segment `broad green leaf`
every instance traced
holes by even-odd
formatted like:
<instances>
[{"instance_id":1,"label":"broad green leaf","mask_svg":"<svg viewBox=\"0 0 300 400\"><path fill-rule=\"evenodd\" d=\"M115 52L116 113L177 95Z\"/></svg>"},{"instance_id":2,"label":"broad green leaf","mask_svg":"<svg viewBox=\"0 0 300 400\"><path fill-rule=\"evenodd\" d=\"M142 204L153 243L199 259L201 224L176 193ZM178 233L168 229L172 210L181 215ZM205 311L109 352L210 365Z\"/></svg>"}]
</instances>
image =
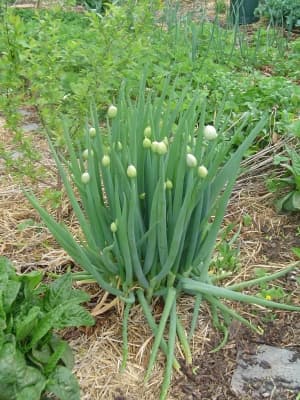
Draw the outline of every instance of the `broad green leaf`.
<instances>
[{"instance_id":1,"label":"broad green leaf","mask_svg":"<svg viewBox=\"0 0 300 400\"><path fill-rule=\"evenodd\" d=\"M15 301L20 289L21 285L21 283L16 281L9 280L7 283L5 290L3 292L3 307L5 311L5 312L9 312L14 301Z\"/></svg>"},{"instance_id":2,"label":"broad green leaf","mask_svg":"<svg viewBox=\"0 0 300 400\"><path fill-rule=\"evenodd\" d=\"M66 350L66 346L67 346L66 342L64 340L60 340L57 344L56 348L55 349L50 356L46 366L45 365L44 372L46 376L47 376L53 372L58 364L62 356Z\"/></svg>"},{"instance_id":3,"label":"broad green leaf","mask_svg":"<svg viewBox=\"0 0 300 400\"><path fill-rule=\"evenodd\" d=\"M31 357L38 363L46 365L51 355L51 349L48 343L45 343L45 344L41 346L39 345L34 346L31 351Z\"/></svg>"},{"instance_id":4,"label":"broad green leaf","mask_svg":"<svg viewBox=\"0 0 300 400\"><path fill-rule=\"evenodd\" d=\"M56 329L62 329L66 327L83 326L92 326L95 322L91 314L87 311L81 306L77 304L71 303L66 303L55 309L52 313L56 315L56 319L53 318L53 327Z\"/></svg>"},{"instance_id":5,"label":"broad green leaf","mask_svg":"<svg viewBox=\"0 0 300 400\"><path fill-rule=\"evenodd\" d=\"M72 284L72 277L71 272L63 275L59 278L52 282L47 288L44 300L45 310L51 310L56 307L61 305L66 302L71 302L77 304L88 301L90 297L86 292L77 289L73 289Z\"/></svg>"},{"instance_id":6,"label":"broad green leaf","mask_svg":"<svg viewBox=\"0 0 300 400\"><path fill-rule=\"evenodd\" d=\"M6 314L4 310L3 303L3 292L0 288L0 334L5 328L6 330Z\"/></svg>"},{"instance_id":7,"label":"broad green leaf","mask_svg":"<svg viewBox=\"0 0 300 400\"><path fill-rule=\"evenodd\" d=\"M40 271L31 271L31 272L21 275L20 279L21 279L24 285L24 294L25 298L28 298L32 296L33 291L38 285L41 281L43 277L43 273Z\"/></svg>"},{"instance_id":8,"label":"broad green leaf","mask_svg":"<svg viewBox=\"0 0 300 400\"><path fill-rule=\"evenodd\" d=\"M19 341L23 340L25 337L30 335L35 328L38 322L39 316L40 314L41 316L41 311L39 307L35 306L30 309L27 315L24 316L24 318L20 317L19 316L16 320L16 339Z\"/></svg>"},{"instance_id":9,"label":"broad green leaf","mask_svg":"<svg viewBox=\"0 0 300 400\"><path fill-rule=\"evenodd\" d=\"M0 400L40 400L42 392L44 389L46 383L45 379L39 370L26 364L24 356L21 352L17 350L14 343L6 343L0 350Z\"/></svg>"},{"instance_id":10,"label":"broad green leaf","mask_svg":"<svg viewBox=\"0 0 300 400\"><path fill-rule=\"evenodd\" d=\"M79 384L70 370L62 366L58 366L50 376L48 383L46 387L46 391L54 394L61 400L80 400L80 391Z\"/></svg>"},{"instance_id":11,"label":"broad green leaf","mask_svg":"<svg viewBox=\"0 0 300 400\"><path fill-rule=\"evenodd\" d=\"M36 345L42 338L52 330L59 316L55 311L50 312L42 317L38 322L37 326L33 332L31 340L28 345L28 349L30 349Z\"/></svg>"},{"instance_id":12,"label":"broad green leaf","mask_svg":"<svg viewBox=\"0 0 300 400\"><path fill-rule=\"evenodd\" d=\"M8 279L12 279L15 280L17 279L15 271L10 261L5 257L0 257L0 289L2 284L8 281Z\"/></svg>"},{"instance_id":13,"label":"broad green leaf","mask_svg":"<svg viewBox=\"0 0 300 400\"><path fill-rule=\"evenodd\" d=\"M61 360L68 369L72 370L72 369L74 366L74 356L72 350L70 346L66 341L65 344L65 350L63 354L61 356ZM49 339L49 344L51 347L53 351L55 351L59 345L59 343L63 340L57 336L53 334L50 340Z\"/></svg>"},{"instance_id":14,"label":"broad green leaf","mask_svg":"<svg viewBox=\"0 0 300 400\"><path fill-rule=\"evenodd\" d=\"M46 310L49 311L59 305L63 304L63 302L69 300L72 295L72 278L70 273L68 273L62 275L62 276L52 282L51 282L45 295L44 304Z\"/></svg>"}]
</instances>

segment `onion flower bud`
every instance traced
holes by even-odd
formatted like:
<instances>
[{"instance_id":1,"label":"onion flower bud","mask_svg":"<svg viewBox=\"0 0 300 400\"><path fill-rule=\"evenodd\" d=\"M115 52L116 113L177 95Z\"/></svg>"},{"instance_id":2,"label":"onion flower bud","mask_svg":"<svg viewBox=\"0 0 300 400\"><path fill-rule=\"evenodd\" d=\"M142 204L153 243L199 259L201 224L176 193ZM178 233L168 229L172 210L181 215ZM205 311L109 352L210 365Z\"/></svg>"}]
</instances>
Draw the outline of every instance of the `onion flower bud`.
<instances>
[{"instance_id":1,"label":"onion flower bud","mask_svg":"<svg viewBox=\"0 0 300 400\"><path fill-rule=\"evenodd\" d=\"M89 130L89 133L91 137L95 137L96 135L96 129L93 127L92 126Z\"/></svg>"},{"instance_id":2,"label":"onion flower bud","mask_svg":"<svg viewBox=\"0 0 300 400\"><path fill-rule=\"evenodd\" d=\"M135 166L131 164L131 165L128 166L127 171L127 176L130 178L135 178L137 176L137 172Z\"/></svg>"},{"instance_id":3,"label":"onion flower bud","mask_svg":"<svg viewBox=\"0 0 300 400\"><path fill-rule=\"evenodd\" d=\"M116 144L116 146L117 150L121 151L123 148L123 146L121 142L119 140Z\"/></svg>"},{"instance_id":4,"label":"onion flower bud","mask_svg":"<svg viewBox=\"0 0 300 400\"><path fill-rule=\"evenodd\" d=\"M158 142L156 147L156 151L159 155L163 155L167 153L167 146L164 141L160 141L162 142Z\"/></svg>"},{"instance_id":5,"label":"onion flower bud","mask_svg":"<svg viewBox=\"0 0 300 400\"><path fill-rule=\"evenodd\" d=\"M143 141L143 147L146 148L151 148L151 144L152 144L150 139L147 137L145 137Z\"/></svg>"},{"instance_id":6,"label":"onion flower bud","mask_svg":"<svg viewBox=\"0 0 300 400\"><path fill-rule=\"evenodd\" d=\"M216 139L218 135L214 126L210 125L206 125L204 128L204 135L205 139L210 140L208 141L214 140Z\"/></svg>"},{"instance_id":7,"label":"onion flower bud","mask_svg":"<svg viewBox=\"0 0 300 400\"><path fill-rule=\"evenodd\" d=\"M115 105L110 105L108 109L108 110L107 114L110 119L111 117L111 119L116 117L118 109L117 111L117 107L113 106Z\"/></svg>"},{"instance_id":8,"label":"onion flower bud","mask_svg":"<svg viewBox=\"0 0 300 400\"><path fill-rule=\"evenodd\" d=\"M173 188L173 184L171 180L168 179L164 184L165 189L170 190Z\"/></svg>"},{"instance_id":9,"label":"onion flower bud","mask_svg":"<svg viewBox=\"0 0 300 400\"><path fill-rule=\"evenodd\" d=\"M110 157L108 155L104 155L102 158L102 164L105 168L106 167L110 165Z\"/></svg>"},{"instance_id":10,"label":"onion flower bud","mask_svg":"<svg viewBox=\"0 0 300 400\"><path fill-rule=\"evenodd\" d=\"M110 229L114 234L117 230L117 224L114 220L114 222L112 222L110 226Z\"/></svg>"},{"instance_id":11,"label":"onion flower bud","mask_svg":"<svg viewBox=\"0 0 300 400\"><path fill-rule=\"evenodd\" d=\"M188 167L193 168L197 166L197 160L195 156L193 154L189 153L188 153L186 157L186 162Z\"/></svg>"},{"instance_id":12,"label":"onion flower bud","mask_svg":"<svg viewBox=\"0 0 300 400\"><path fill-rule=\"evenodd\" d=\"M156 141L153 141L151 144L151 149L153 152L157 152L158 143L160 142Z\"/></svg>"},{"instance_id":13,"label":"onion flower bud","mask_svg":"<svg viewBox=\"0 0 300 400\"><path fill-rule=\"evenodd\" d=\"M84 172L81 176L81 179L82 183L87 184L90 180L90 176L88 172Z\"/></svg>"},{"instance_id":14,"label":"onion flower bud","mask_svg":"<svg viewBox=\"0 0 300 400\"><path fill-rule=\"evenodd\" d=\"M89 156L89 150L87 149L85 149L82 154L82 156L84 160L88 160ZM91 150L91 156L93 156L93 150Z\"/></svg>"},{"instance_id":15,"label":"onion flower bud","mask_svg":"<svg viewBox=\"0 0 300 400\"><path fill-rule=\"evenodd\" d=\"M151 137L152 133L151 128L152 127L148 126L144 129L144 136L148 138Z\"/></svg>"},{"instance_id":16,"label":"onion flower bud","mask_svg":"<svg viewBox=\"0 0 300 400\"><path fill-rule=\"evenodd\" d=\"M207 176L208 172L207 168L203 165L202 165L198 167L198 173L199 177L204 178Z\"/></svg>"}]
</instances>

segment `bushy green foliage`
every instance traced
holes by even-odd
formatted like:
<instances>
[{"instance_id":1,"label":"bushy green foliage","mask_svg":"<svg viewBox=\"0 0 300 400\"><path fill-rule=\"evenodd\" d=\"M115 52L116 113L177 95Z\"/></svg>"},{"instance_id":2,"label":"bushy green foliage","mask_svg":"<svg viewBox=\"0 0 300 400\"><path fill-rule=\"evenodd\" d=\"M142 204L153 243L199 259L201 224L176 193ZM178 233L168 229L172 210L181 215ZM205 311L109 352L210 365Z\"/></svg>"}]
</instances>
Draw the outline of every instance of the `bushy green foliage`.
<instances>
[{"instance_id":1,"label":"bushy green foliage","mask_svg":"<svg viewBox=\"0 0 300 400\"><path fill-rule=\"evenodd\" d=\"M37 271L18 275L10 263L6 258L0 257L0 385L1 389L0 400L40 400L45 393L52 393L62 400L79 400L79 386L71 371L73 367L73 355L68 343L57 336L53 331L69 327L84 325L89 326L95 323L89 313L79 304L89 299L88 295L81 291L72 289L71 275L67 274L49 284L41 284L42 273Z\"/></svg>"},{"instance_id":2,"label":"bushy green foliage","mask_svg":"<svg viewBox=\"0 0 300 400\"><path fill-rule=\"evenodd\" d=\"M257 14L268 18L271 23L285 25L290 29L294 26L300 26L300 4L298 0L261 0L259 6L256 10Z\"/></svg>"},{"instance_id":3,"label":"bushy green foliage","mask_svg":"<svg viewBox=\"0 0 300 400\"><path fill-rule=\"evenodd\" d=\"M28 10L8 9L1 15L0 34L0 71L1 77L0 106L8 124L16 132L15 145L23 159L15 160L1 142L0 153L10 170L15 174L20 171L35 179L43 173L37 165L40 156L33 146L34 136L21 133L19 108L24 104L32 105L58 145L63 145L63 130L60 117L63 113L72 123L72 136L81 136L91 97L95 99L100 117L104 112L105 105L116 97L120 82L124 80L131 86L131 96L135 97L138 93L139 81L145 67L148 71L147 87L161 93L164 77L169 76L172 83L176 82L177 99L185 86L190 85L192 90L186 101L191 99L195 90L200 90L204 96L209 95L210 99L207 109L207 114L212 122L219 103L227 96L224 104L222 120L234 125L247 112L251 112L253 120L259 120L265 110L271 113L270 124L261 135L257 149L269 142L268 130L284 133L295 116L299 99L299 86L293 82L299 80L299 71L293 67L300 61L296 42L290 45L274 31L260 29L250 38L236 26L236 30L221 28L218 23L196 22L188 17L179 16L174 9L159 9L155 1L146 4L142 1L134 6L128 2L109 5L105 14L100 16L93 12L79 13L56 8L48 10ZM272 65L273 77L266 77L256 69L265 64Z\"/></svg>"},{"instance_id":4,"label":"bushy green foliage","mask_svg":"<svg viewBox=\"0 0 300 400\"><path fill-rule=\"evenodd\" d=\"M261 32L256 35L252 46L243 33L224 29L216 24L194 22L189 18L181 19L176 14L173 19L161 12L162 17L158 20L152 8L142 3L133 7L129 4L109 6L106 15L100 18L96 13L75 13L58 10L38 10L32 11L8 10L3 17L0 46L1 55L0 68L2 74L1 105L12 125L18 116L16 111L24 98L38 108L42 118L53 131L59 143L62 136L62 129L59 122L61 113L67 114L81 130L90 98L95 98L100 110L117 92L120 81L124 79L132 85L132 96L137 94L141 73L146 65L148 69L148 86L158 91L161 90L163 78L168 74L173 82L176 78L178 93L188 84L210 94L211 100L208 111L212 116L215 111L215 105L227 90L235 103L236 113L240 115L257 100L253 93L246 104L239 101L240 93L244 91L244 87L255 87L258 81L263 87L266 78L258 74L254 83L252 79L253 69L247 70L252 64L271 63L277 57L281 42L277 37L268 45L269 38ZM275 105L274 100L268 91L264 95L264 100L260 106L260 110L266 110ZM282 78L280 86L289 90L288 96L292 96L296 86ZM282 108L288 106L291 112L295 112L295 105L282 104ZM276 104L281 106L281 98L279 94ZM229 115L230 106L224 109ZM279 113L277 119L281 121Z\"/></svg>"}]
</instances>

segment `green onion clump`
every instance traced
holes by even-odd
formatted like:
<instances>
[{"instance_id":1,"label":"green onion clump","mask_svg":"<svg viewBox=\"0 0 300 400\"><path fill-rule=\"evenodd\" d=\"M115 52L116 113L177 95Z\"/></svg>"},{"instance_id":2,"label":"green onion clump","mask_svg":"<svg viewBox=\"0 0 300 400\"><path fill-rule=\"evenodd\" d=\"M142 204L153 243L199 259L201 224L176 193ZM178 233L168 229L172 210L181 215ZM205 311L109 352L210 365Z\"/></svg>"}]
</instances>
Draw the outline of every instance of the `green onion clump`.
<instances>
[{"instance_id":1,"label":"green onion clump","mask_svg":"<svg viewBox=\"0 0 300 400\"><path fill-rule=\"evenodd\" d=\"M128 354L127 339L127 325L131 306L136 302L140 303L147 321L154 335L154 340L146 376L149 378L160 347L166 357L166 368L161 393L161 400L166 398L173 368L180 369L174 355L176 337L180 343L187 362L192 363L189 341L195 328L201 303L204 299L211 308L214 325L224 331L224 342L232 319L237 319L254 329L258 329L222 302L222 298L290 310L297 310L293 306L277 303L239 292L248 285L223 288L216 285L214 277L209 274L210 263L216 240L239 169L240 161L265 124L266 117L256 124L237 149L233 146L230 138L224 134L227 126L222 126L219 109L216 127L206 123L205 100L197 93L186 107L186 90L179 99L166 98L164 88L161 95L157 96L146 90L144 82L137 99L131 101L125 88L121 89L118 102L108 107L106 123L100 125L95 106L91 106L91 115L82 143L73 143L67 127L64 134L68 155L63 158L50 142L51 148L66 191L83 232L80 241L75 240L68 228L60 224L42 208L36 198L30 193L26 194L58 242L74 260L105 290L121 299L125 304L123 327L123 368ZM177 311L176 300L185 293L195 297L195 307L189 335L186 334ZM159 296L165 304L159 324L155 320L151 309L152 300ZM241 134L250 123L248 114L234 133Z\"/></svg>"}]
</instances>

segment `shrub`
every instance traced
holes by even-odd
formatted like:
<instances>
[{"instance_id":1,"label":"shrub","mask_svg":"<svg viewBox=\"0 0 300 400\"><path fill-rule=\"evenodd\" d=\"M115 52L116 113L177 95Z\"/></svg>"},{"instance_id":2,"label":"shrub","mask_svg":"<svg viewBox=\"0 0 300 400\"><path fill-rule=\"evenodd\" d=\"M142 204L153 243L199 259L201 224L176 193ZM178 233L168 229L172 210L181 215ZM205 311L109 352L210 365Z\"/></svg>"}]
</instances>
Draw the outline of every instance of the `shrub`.
<instances>
[{"instance_id":1,"label":"shrub","mask_svg":"<svg viewBox=\"0 0 300 400\"><path fill-rule=\"evenodd\" d=\"M294 26L300 26L300 4L298 0L261 0L259 6L256 10L257 14L268 18L272 24L279 24L286 25L290 29Z\"/></svg>"}]
</instances>

